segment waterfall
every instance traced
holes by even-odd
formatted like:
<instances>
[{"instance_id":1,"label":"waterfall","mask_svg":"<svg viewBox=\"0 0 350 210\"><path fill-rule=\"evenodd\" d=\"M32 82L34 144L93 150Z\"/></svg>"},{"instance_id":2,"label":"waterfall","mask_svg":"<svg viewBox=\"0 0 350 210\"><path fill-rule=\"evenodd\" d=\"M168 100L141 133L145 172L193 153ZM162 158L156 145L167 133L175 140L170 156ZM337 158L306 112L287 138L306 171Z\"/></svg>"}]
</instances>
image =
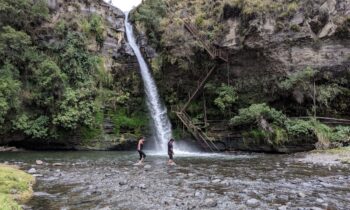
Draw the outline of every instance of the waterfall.
<instances>
[{"instance_id":1,"label":"waterfall","mask_svg":"<svg viewBox=\"0 0 350 210\"><path fill-rule=\"evenodd\" d=\"M125 15L125 26L127 39L129 44L133 50L137 58L140 68L146 95L146 100L148 109L152 119L152 128L154 132L153 135L156 141L155 142L156 150L162 152L162 153L167 151L167 143L171 136L171 126L170 121L168 117L166 107L162 103L159 97L158 91L154 80L151 74L148 66L146 62L141 53L140 49L137 44L135 38L132 25L128 21L128 17L129 13L127 12Z\"/></svg>"}]
</instances>

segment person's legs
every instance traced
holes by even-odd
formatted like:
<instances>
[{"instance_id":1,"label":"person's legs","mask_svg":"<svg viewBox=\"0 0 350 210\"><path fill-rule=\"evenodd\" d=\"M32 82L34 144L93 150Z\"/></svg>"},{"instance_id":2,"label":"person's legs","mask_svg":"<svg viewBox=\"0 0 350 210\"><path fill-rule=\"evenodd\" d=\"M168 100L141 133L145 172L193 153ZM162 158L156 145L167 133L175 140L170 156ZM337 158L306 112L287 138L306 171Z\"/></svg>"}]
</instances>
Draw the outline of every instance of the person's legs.
<instances>
[{"instance_id":1,"label":"person's legs","mask_svg":"<svg viewBox=\"0 0 350 210\"><path fill-rule=\"evenodd\" d=\"M168 163L170 166L173 162L173 154L172 153L168 153L169 158Z\"/></svg>"},{"instance_id":2,"label":"person's legs","mask_svg":"<svg viewBox=\"0 0 350 210\"><path fill-rule=\"evenodd\" d=\"M142 158L142 151L138 150L139 155L139 159L141 162Z\"/></svg>"},{"instance_id":3,"label":"person's legs","mask_svg":"<svg viewBox=\"0 0 350 210\"><path fill-rule=\"evenodd\" d=\"M140 151L140 157L141 157L140 161L143 162L146 157L146 154L142 151Z\"/></svg>"}]
</instances>

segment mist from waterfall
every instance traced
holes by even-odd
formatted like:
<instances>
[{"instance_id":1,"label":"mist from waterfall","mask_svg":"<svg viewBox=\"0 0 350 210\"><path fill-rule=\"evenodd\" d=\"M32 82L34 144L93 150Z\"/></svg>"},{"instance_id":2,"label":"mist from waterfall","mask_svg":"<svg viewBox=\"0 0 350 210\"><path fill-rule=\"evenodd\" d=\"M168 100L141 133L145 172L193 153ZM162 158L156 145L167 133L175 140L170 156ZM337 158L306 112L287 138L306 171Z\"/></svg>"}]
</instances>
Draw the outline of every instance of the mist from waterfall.
<instances>
[{"instance_id":1,"label":"mist from waterfall","mask_svg":"<svg viewBox=\"0 0 350 210\"><path fill-rule=\"evenodd\" d=\"M146 101L147 105L152 121L153 136L155 139L155 150L162 153L167 151L167 141L171 138L172 134L171 125L170 121L167 115L167 109L162 103L159 97L157 87L146 62L141 53L139 46L137 45L133 31L133 27L128 21L128 12L125 12L125 24L126 34L129 44L133 50L137 58L140 68L146 95Z\"/></svg>"}]
</instances>

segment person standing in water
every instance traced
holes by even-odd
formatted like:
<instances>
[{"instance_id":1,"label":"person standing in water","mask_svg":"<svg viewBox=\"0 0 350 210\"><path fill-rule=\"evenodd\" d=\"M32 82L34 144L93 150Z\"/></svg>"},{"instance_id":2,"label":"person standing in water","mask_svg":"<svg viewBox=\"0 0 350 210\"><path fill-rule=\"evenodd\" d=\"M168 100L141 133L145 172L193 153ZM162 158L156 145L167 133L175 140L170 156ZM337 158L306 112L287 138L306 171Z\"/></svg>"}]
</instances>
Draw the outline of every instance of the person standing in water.
<instances>
[{"instance_id":1,"label":"person standing in water","mask_svg":"<svg viewBox=\"0 0 350 210\"><path fill-rule=\"evenodd\" d=\"M173 160L174 151L173 150L173 144L175 140L174 139L170 139L168 143L168 157L169 155L168 165L176 165L174 161Z\"/></svg>"},{"instance_id":2,"label":"person standing in water","mask_svg":"<svg viewBox=\"0 0 350 210\"><path fill-rule=\"evenodd\" d=\"M140 157L139 160L138 164L142 164L146 157L146 154L142 151L145 140L143 136L138 142L137 149L138 152Z\"/></svg>"}]
</instances>

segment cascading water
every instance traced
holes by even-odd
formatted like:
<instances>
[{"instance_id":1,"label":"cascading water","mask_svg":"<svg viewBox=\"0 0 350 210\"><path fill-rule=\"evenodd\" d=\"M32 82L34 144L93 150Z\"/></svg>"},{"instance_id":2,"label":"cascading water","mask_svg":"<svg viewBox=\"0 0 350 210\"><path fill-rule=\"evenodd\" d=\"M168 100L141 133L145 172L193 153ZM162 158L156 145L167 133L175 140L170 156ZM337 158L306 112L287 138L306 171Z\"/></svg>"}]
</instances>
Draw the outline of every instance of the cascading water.
<instances>
[{"instance_id":1,"label":"cascading water","mask_svg":"<svg viewBox=\"0 0 350 210\"><path fill-rule=\"evenodd\" d=\"M156 140L156 150L159 151L166 152L168 140L171 138L171 126L170 121L167 115L167 111L164 105L161 103L156 85L154 80L137 44L133 33L133 29L132 25L128 21L128 12L126 12L125 15L126 16L125 21L125 25L128 42L133 50L136 56L141 70L141 74L143 81L146 94L146 100L148 109L151 115L154 133L154 137Z\"/></svg>"}]
</instances>

